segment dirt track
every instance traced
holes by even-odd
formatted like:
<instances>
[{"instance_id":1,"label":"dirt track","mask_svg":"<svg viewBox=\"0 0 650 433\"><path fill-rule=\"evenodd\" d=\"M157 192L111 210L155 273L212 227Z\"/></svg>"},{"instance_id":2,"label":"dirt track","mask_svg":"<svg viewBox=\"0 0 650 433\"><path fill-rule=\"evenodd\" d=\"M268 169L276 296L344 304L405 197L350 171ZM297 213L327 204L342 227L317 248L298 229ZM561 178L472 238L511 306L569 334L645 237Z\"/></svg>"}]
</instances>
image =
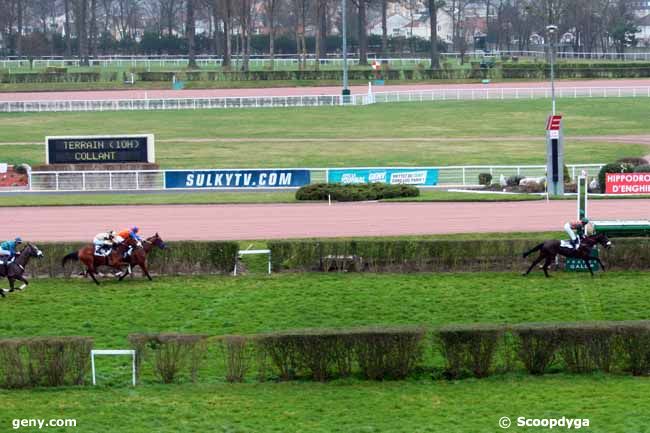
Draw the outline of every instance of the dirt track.
<instances>
[{"instance_id":1,"label":"dirt track","mask_svg":"<svg viewBox=\"0 0 650 433\"><path fill-rule=\"evenodd\" d=\"M222 89L160 90L123 90L101 91L13 92L0 93L0 101L35 101L58 100L97 100L132 99L218 97L257 96L281 96L336 95L342 90L340 86L333 87L294 87L272 88ZM545 88L550 88L549 81L543 82L512 82L484 84L451 84L447 83L437 84L396 85L376 86L373 90L377 92L420 90L449 89ZM618 87L649 86L650 82L646 79L623 79L621 80L600 80L556 81L556 88L571 87ZM352 94L367 93L367 86L351 86Z\"/></svg>"},{"instance_id":2,"label":"dirt track","mask_svg":"<svg viewBox=\"0 0 650 433\"><path fill-rule=\"evenodd\" d=\"M0 208L0 220L9 222L0 226L0 240L19 235L30 241L89 241L96 233L109 228L119 228L138 223L146 235L157 231L167 240L230 240L324 237L413 235L478 232L527 232L560 230L564 222L575 217L576 203L572 199L568 201L499 203L359 203L337 204L329 207L325 204L230 205L123 206L107 207L64 207ZM589 213L593 219L650 219L650 200L591 200Z\"/></svg>"}]
</instances>

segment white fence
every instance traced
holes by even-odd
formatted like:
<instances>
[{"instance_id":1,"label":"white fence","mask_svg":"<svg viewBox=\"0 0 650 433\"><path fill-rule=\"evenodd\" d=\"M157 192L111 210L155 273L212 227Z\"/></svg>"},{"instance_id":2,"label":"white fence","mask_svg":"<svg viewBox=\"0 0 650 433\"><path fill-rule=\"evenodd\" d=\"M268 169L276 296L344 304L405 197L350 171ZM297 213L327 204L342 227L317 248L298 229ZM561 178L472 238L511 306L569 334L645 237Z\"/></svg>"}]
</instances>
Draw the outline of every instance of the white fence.
<instances>
[{"instance_id":1,"label":"white fence","mask_svg":"<svg viewBox=\"0 0 650 433\"><path fill-rule=\"evenodd\" d=\"M153 68L185 67L188 63L188 58L184 56L117 56L99 56L89 59L90 67L122 68L135 67L149 69ZM557 59L578 60L582 59L593 60L640 61L650 61L650 50L648 51L619 53L611 52L583 52L561 51L557 52ZM31 60L25 59L10 58L0 59L0 68L6 69L29 68L43 68L52 66L63 67L80 67L80 60L76 58L67 58L47 56ZM528 50L526 51L495 51L488 53L477 51L464 53L466 58L490 56L494 57L545 58L548 53L542 50ZM428 64L430 60L426 56L396 57L386 57L370 54L368 60L385 61L394 66L402 66L422 64ZM196 57L197 65L204 67L220 67L223 60L221 56L207 55L201 55ZM274 62L279 68L299 65L299 56L295 55L275 55ZM252 68L257 67L261 68L266 67L270 64L270 58L266 55L259 55L250 57L249 63ZM321 66L340 66L344 60L339 55L317 59ZM442 58L460 58L461 53L441 53ZM231 61L234 66L240 65L242 61L241 56L232 56ZM307 55L306 60L308 65L314 65L316 61L315 55ZM358 58L353 53L348 60L351 64L358 63Z\"/></svg>"},{"instance_id":2,"label":"white fence","mask_svg":"<svg viewBox=\"0 0 650 433\"><path fill-rule=\"evenodd\" d=\"M29 191L128 191L165 190L165 170L143 170L141 171L35 171L30 173L29 179L30 183ZM417 167L366 167L336 168L336 170L347 170L400 168L412 170L421 169L435 169L439 171L438 186L473 186L478 184L478 174L483 173L490 173L493 177L493 182L498 182L501 175L508 177L514 175L519 175L529 177L540 177L545 175L546 167L542 165L523 165L517 166L507 165L480 166ZM580 165L568 165L569 171L572 178L579 176L584 169L590 177L596 176L603 164L582 164ZM311 174L311 183L317 183L327 182L329 168L296 168L296 170L309 170Z\"/></svg>"},{"instance_id":3,"label":"white fence","mask_svg":"<svg viewBox=\"0 0 650 433\"><path fill-rule=\"evenodd\" d=\"M380 92L351 95L348 101L344 101L340 95L267 96L253 97L219 97L185 98L129 99L97 100L16 101L0 101L0 112L69 112L151 110L223 109L240 108L308 107L346 105L364 105L372 103L417 102L467 100L493 100L532 99L551 98L551 90L546 88L495 88L486 87L471 89L444 89ZM604 98L637 97L650 98L650 85L637 87L561 87L556 89L556 98Z\"/></svg>"}]
</instances>

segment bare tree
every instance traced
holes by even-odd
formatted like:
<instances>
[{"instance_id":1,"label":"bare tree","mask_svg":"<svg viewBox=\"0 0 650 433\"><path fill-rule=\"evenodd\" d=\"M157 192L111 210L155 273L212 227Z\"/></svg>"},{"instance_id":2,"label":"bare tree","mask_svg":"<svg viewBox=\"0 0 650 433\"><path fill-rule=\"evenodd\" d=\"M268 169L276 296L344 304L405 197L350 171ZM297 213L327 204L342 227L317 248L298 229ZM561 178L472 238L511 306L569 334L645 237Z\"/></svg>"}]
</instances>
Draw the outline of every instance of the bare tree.
<instances>
[{"instance_id":1,"label":"bare tree","mask_svg":"<svg viewBox=\"0 0 650 433\"><path fill-rule=\"evenodd\" d=\"M382 37L381 39L382 43L382 56L386 56L388 48L387 22L387 12L388 0L381 0L381 15Z\"/></svg>"},{"instance_id":2,"label":"bare tree","mask_svg":"<svg viewBox=\"0 0 650 433\"><path fill-rule=\"evenodd\" d=\"M250 38L252 23L252 0L240 0L240 17L239 15L240 23L241 49L242 55L242 71L247 72L249 71L249 64L251 43Z\"/></svg>"},{"instance_id":3,"label":"bare tree","mask_svg":"<svg viewBox=\"0 0 650 433\"><path fill-rule=\"evenodd\" d=\"M368 58L367 54L368 48L367 21L367 5L370 0L353 0L353 1L357 8L358 16L358 30L359 52L359 65L368 65Z\"/></svg>"},{"instance_id":4,"label":"bare tree","mask_svg":"<svg viewBox=\"0 0 650 433\"><path fill-rule=\"evenodd\" d=\"M80 61L82 65L88 65L88 40L87 36L88 14L88 0L73 0L73 6L76 37L77 39L77 48Z\"/></svg>"},{"instance_id":5,"label":"bare tree","mask_svg":"<svg viewBox=\"0 0 650 433\"><path fill-rule=\"evenodd\" d=\"M270 67L272 71L274 68L275 42L275 35L276 29L275 25L276 21L276 14L279 4L279 0L264 0L264 7L269 28L269 45Z\"/></svg>"},{"instance_id":6,"label":"bare tree","mask_svg":"<svg viewBox=\"0 0 650 433\"><path fill-rule=\"evenodd\" d=\"M231 29L232 15L233 13L231 0L223 0L222 23L223 21L224 47L224 54L222 64L225 67L230 67L231 63L231 56L232 52L231 41Z\"/></svg>"},{"instance_id":7,"label":"bare tree","mask_svg":"<svg viewBox=\"0 0 650 433\"><path fill-rule=\"evenodd\" d=\"M186 0L186 27L185 32L187 41L188 51L188 68L197 68L195 46L195 0Z\"/></svg>"},{"instance_id":8,"label":"bare tree","mask_svg":"<svg viewBox=\"0 0 650 433\"><path fill-rule=\"evenodd\" d=\"M307 53L305 36L306 18L308 5L307 0L293 0L293 7L295 18L295 32L296 46L300 70L305 70Z\"/></svg>"},{"instance_id":9,"label":"bare tree","mask_svg":"<svg viewBox=\"0 0 650 433\"><path fill-rule=\"evenodd\" d=\"M439 61L438 38L437 30L438 24L437 17L439 9L444 6L444 2L441 0L427 0L427 6L429 15L430 33L430 65L431 69L437 69L440 65Z\"/></svg>"}]
</instances>

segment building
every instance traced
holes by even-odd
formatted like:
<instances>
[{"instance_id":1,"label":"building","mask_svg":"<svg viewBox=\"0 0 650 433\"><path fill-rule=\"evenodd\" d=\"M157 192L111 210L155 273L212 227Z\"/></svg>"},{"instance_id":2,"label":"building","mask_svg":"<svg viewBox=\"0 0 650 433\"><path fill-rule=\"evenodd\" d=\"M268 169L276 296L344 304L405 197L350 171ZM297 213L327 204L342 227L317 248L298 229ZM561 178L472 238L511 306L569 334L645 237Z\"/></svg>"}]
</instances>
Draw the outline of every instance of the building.
<instances>
[{"instance_id":1,"label":"building","mask_svg":"<svg viewBox=\"0 0 650 433\"><path fill-rule=\"evenodd\" d=\"M650 14L637 20L636 23L639 31L635 35L638 41L638 45L644 47L650 47Z\"/></svg>"},{"instance_id":2,"label":"building","mask_svg":"<svg viewBox=\"0 0 650 433\"><path fill-rule=\"evenodd\" d=\"M429 16L427 11L421 11L411 14L409 9L403 7L391 9L394 11L399 11L399 13L393 13L387 17L387 32L389 36L396 37L417 37L425 39L430 39L430 25ZM452 42L452 23L451 16L443 10L439 10L437 15L438 27L437 31L439 39L448 42ZM369 23L369 33L372 35L382 35L382 27L381 18Z\"/></svg>"}]
</instances>

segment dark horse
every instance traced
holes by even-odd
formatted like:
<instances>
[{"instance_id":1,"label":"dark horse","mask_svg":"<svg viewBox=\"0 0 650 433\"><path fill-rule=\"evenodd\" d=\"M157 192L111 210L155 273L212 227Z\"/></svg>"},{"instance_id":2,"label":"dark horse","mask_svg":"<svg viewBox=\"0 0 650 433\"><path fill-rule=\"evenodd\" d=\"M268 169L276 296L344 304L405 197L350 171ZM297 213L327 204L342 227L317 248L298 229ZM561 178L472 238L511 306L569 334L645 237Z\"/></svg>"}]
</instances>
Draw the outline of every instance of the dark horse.
<instances>
[{"instance_id":1,"label":"dark horse","mask_svg":"<svg viewBox=\"0 0 650 433\"><path fill-rule=\"evenodd\" d=\"M80 249L65 256L62 261L62 267L70 260L77 260L85 265L87 272L98 286L99 283L95 276L99 266L109 266L122 272L122 268L129 265L124 256L130 246L134 248L137 246L136 241L129 237L115 247L108 256L95 256L95 245L88 245Z\"/></svg>"},{"instance_id":2,"label":"dark horse","mask_svg":"<svg viewBox=\"0 0 650 433\"><path fill-rule=\"evenodd\" d=\"M127 275L131 274L134 267L138 265L149 280L153 280L148 271L147 258L148 254L152 251L154 246L165 250L167 246L157 232L154 236L147 238L142 241L142 246L135 247L132 251L125 259L128 264L128 270L126 273L122 273L119 279L120 281Z\"/></svg>"},{"instance_id":3,"label":"dark horse","mask_svg":"<svg viewBox=\"0 0 650 433\"><path fill-rule=\"evenodd\" d=\"M23 275L31 257L43 257L43 253L35 245L28 243L23 249L15 258L13 262L7 263L0 265L0 277L4 277L8 278L10 289L7 291L12 292L15 290L14 285L16 280L22 281L24 283L16 289L22 290L30 283ZM5 289L0 289L0 295L5 298Z\"/></svg>"},{"instance_id":4,"label":"dark horse","mask_svg":"<svg viewBox=\"0 0 650 433\"><path fill-rule=\"evenodd\" d=\"M549 240L539 244L523 254L524 259L533 252L539 251L540 253L523 275L526 276L539 263L544 259L544 263L542 267L546 277L549 277L548 270L549 265L553 262L558 254L563 256L578 259L583 259L592 276L594 275L590 264L590 260L596 260L604 271L605 267L601 260L597 257L591 257L591 251L596 244L600 244L608 250L611 246L611 242L603 233L585 237L581 241L578 249L575 249L561 246L561 242L557 240Z\"/></svg>"}]
</instances>

